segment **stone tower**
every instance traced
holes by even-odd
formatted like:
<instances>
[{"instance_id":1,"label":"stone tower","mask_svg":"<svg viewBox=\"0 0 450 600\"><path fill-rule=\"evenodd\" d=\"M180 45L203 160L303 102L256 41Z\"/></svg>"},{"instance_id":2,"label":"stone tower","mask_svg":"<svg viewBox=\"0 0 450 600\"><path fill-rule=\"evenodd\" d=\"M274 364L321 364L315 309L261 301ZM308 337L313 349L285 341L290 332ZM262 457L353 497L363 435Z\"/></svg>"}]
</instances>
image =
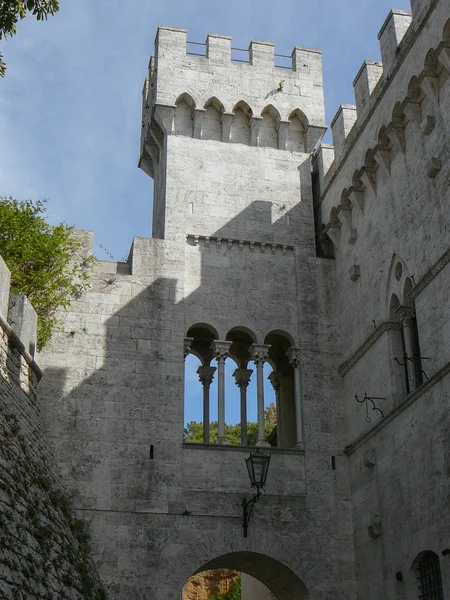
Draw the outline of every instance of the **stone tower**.
<instances>
[{"instance_id":1,"label":"stone tower","mask_svg":"<svg viewBox=\"0 0 450 600\"><path fill-rule=\"evenodd\" d=\"M135 238L126 264L99 260L92 268L92 288L75 301L64 318L65 328L38 359L44 375L38 392L43 421L64 481L77 488L76 505L79 514L92 519L97 562L112 600L179 600L188 577L208 569L232 569L249 574L267 586L278 600L381 600L399 598L442 599L450 590L448 475L450 336L449 276L450 248L449 198L450 0L412 0L412 12L392 10L378 34L383 62L365 61L354 81L355 106L342 104L332 122L333 145L316 146L324 131L321 53L296 46L290 58L277 56L271 43L252 41L248 51L231 48L231 38L209 34L205 44L188 44L185 30L160 27L144 90L140 167L154 179L153 238ZM244 462L251 450L244 425L239 446L226 443L225 412L229 398L223 375L228 360L236 363L234 378L240 390L241 421L245 424L248 378L256 380L258 433L256 445L272 455L267 487L251 518L247 538L242 528L242 500L252 494ZM203 402L203 443L186 443L184 436L184 357L196 355ZM276 446L269 446L264 433L264 363L269 363L277 405ZM218 415L218 443L211 444L210 409L214 402ZM85 233L86 251L92 251L92 234ZM210 379L217 381L217 395L210 394Z\"/></svg>"},{"instance_id":2,"label":"stone tower","mask_svg":"<svg viewBox=\"0 0 450 600\"><path fill-rule=\"evenodd\" d=\"M127 263L98 262L94 268L91 290L72 305L65 334L60 334L40 360L47 373L41 388L44 415L63 474L79 489L78 508L92 520L101 572L111 584L110 595L114 599L142 598L179 600L184 582L193 574L209 568L230 568L245 572L265 583L279 599L334 598L339 590L354 598L353 557L345 463L340 455L343 416L335 391L339 384L328 366L333 357L334 337L325 284L333 277L329 259L316 259L310 153L325 131L320 51L294 47L288 68L276 68L273 43L253 41L238 62L232 58L230 37L209 34L205 45L194 47L198 56L186 52L186 31L160 26L144 92L140 167L154 178L153 239L135 238ZM267 489L252 517L248 537L243 537L242 499L252 494L244 461L250 453L243 427L241 446L228 446L224 437L224 412L227 400L223 374L225 360L236 361L235 377L240 389L245 420L245 390L250 375L258 381L258 443L272 453ZM201 360L199 374L204 387L204 444L183 443L183 391L184 355L191 352ZM264 433L262 364L270 363L278 410L277 447L269 448ZM219 443L209 445L208 406L218 403ZM218 397L208 399L208 382L213 374L218 383ZM323 581L323 564L336 573L332 581ZM255 373L246 368L253 359Z\"/></svg>"}]
</instances>

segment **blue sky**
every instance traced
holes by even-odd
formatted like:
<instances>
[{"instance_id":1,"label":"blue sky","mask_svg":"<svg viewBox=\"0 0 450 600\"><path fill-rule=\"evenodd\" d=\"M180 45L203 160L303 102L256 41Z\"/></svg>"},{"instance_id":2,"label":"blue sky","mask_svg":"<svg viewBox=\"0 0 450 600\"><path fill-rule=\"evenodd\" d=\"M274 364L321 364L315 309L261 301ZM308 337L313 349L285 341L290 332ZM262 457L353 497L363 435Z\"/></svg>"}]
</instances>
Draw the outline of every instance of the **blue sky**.
<instances>
[{"instance_id":1,"label":"blue sky","mask_svg":"<svg viewBox=\"0 0 450 600\"><path fill-rule=\"evenodd\" d=\"M18 35L0 46L8 66L6 78L0 81L0 193L18 198L48 199L48 214L52 222L64 221L78 228L94 230L97 257L105 257L101 245L117 260L125 260L134 235L151 236L152 180L137 168L141 119L141 92L158 24L187 28L188 40L204 42L208 32L232 35L234 47L247 47L251 38L275 42L275 53L289 54L295 45L318 48L323 51L324 80L327 120L329 124L340 103L354 103L352 82L364 59L379 60L380 56L377 34L390 8L410 9L409 0L397 0L393 7L390 0L281 0L275 3L264 0L229 0L223 3L200 0L168 0L156 3L148 0L61 0L60 12L43 24L28 18L20 23ZM229 375L227 381L230 397L227 422L238 421L238 400L237 389ZM198 384L185 418L201 418L200 388ZM189 359L190 371L186 381L190 388L196 379L194 359ZM268 402L274 400L269 383L266 392ZM249 418L255 419L255 409L250 407Z\"/></svg>"},{"instance_id":2,"label":"blue sky","mask_svg":"<svg viewBox=\"0 0 450 600\"><path fill-rule=\"evenodd\" d=\"M28 18L20 23L18 36L0 45L8 65L7 77L0 82L0 193L21 198L48 198L48 212L52 221L63 220L80 228L94 230L98 256L102 255L98 245L104 246L117 260L126 257L134 235L150 236L151 229L152 180L137 168L141 114L141 91L158 23L188 28L188 40L204 42L207 32L231 34L234 46L247 47L251 38L274 41L277 53L289 54L295 45L319 48L323 51L327 121L331 120L340 103L354 103L352 81L364 59L379 59L378 32L392 5L390 0L281 0L275 3L264 0L230 0L221 3L202 0L170 0L155 2L148 0L61 0L60 12L43 24ZM409 9L409 0L396 0L395 8Z\"/></svg>"}]
</instances>

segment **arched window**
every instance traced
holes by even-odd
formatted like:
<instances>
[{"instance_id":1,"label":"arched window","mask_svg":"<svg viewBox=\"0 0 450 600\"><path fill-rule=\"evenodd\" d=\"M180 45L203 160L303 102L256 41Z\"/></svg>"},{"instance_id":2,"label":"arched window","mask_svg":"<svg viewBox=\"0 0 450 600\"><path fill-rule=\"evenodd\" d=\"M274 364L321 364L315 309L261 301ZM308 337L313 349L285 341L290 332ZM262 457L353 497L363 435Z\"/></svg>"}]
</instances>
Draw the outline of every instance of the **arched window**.
<instances>
[{"instance_id":1,"label":"arched window","mask_svg":"<svg viewBox=\"0 0 450 600\"><path fill-rule=\"evenodd\" d=\"M264 109L262 113L261 112L262 120L260 126L258 140L259 138L259 146L265 147L278 148L278 126L280 118L278 112L274 107L270 105Z\"/></svg>"},{"instance_id":2,"label":"arched window","mask_svg":"<svg viewBox=\"0 0 450 600\"><path fill-rule=\"evenodd\" d=\"M305 144L306 118L298 109L290 115L289 120L288 132L286 149L291 151L304 152L305 150Z\"/></svg>"},{"instance_id":3,"label":"arched window","mask_svg":"<svg viewBox=\"0 0 450 600\"><path fill-rule=\"evenodd\" d=\"M250 145L250 121L252 114L250 107L244 102L240 101L233 109L234 117L231 127L230 138L231 143L240 143Z\"/></svg>"},{"instance_id":4,"label":"arched window","mask_svg":"<svg viewBox=\"0 0 450 600\"><path fill-rule=\"evenodd\" d=\"M412 281L405 262L395 255L391 264L389 290L389 320L396 321L400 324L401 346L398 340L399 333L394 330L391 337L391 346L398 353L391 357L398 364L404 367L404 372L406 380L406 393L412 392L423 383L423 373L417 321L414 300L410 293L413 287ZM398 356L401 347L402 355Z\"/></svg>"},{"instance_id":5,"label":"arched window","mask_svg":"<svg viewBox=\"0 0 450 600\"><path fill-rule=\"evenodd\" d=\"M272 331L265 338L265 344L270 345L269 352L269 358L274 369L270 377L275 391L277 414L277 446L283 448L292 448L301 444L302 440L302 418L300 400L299 359L298 350L294 346L292 337L284 331Z\"/></svg>"},{"instance_id":6,"label":"arched window","mask_svg":"<svg viewBox=\"0 0 450 600\"><path fill-rule=\"evenodd\" d=\"M202 132L202 139L209 140L221 141L222 137L222 122L223 105L215 98L211 98L205 105L206 110L203 121Z\"/></svg>"},{"instance_id":7,"label":"arched window","mask_svg":"<svg viewBox=\"0 0 450 600\"><path fill-rule=\"evenodd\" d=\"M413 567L416 571L418 593L417 597L422 600L444 600L439 557L434 551L425 551L416 558L413 564Z\"/></svg>"},{"instance_id":8,"label":"arched window","mask_svg":"<svg viewBox=\"0 0 450 600\"><path fill-rule=\"evenodd\" d=\"M195 102L189 94L185 93L176 100L175 119L175 134L192 137L193 133L193 111L195 107Z\"/></svg>"}]
</instances>

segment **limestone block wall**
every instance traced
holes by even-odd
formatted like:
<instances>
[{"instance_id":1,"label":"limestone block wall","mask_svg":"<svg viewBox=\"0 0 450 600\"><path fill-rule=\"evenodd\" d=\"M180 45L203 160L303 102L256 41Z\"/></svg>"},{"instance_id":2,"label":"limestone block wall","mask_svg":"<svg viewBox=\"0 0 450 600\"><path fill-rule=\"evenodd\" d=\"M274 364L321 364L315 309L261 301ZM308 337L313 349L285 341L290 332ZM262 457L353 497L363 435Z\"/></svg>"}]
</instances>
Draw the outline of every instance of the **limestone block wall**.
<instances>
[{"instance_id":1,"label":"limestone block wall","mask_svg":"<svg viewBox=\"0 0 450 600\"><path fill-rule=\"evenodd\" d=\"M208 34L205 49L190 46L187 51L199 54L205 53L204 57L186 53L186 30L159 26L155 42L155 56L150 65L150 99L160 104L174 105L179 96L187 92L195 101L196 108L203 109L208 100L214 95L221 103L226 113L231 113L239 100L244 100L251 108L254 115L259 116L266 105L272 104L279 112L282 119L286 120L295 108L302 110L311 124L324 127L323 89L320 51L298 47L293 49L290 62L285 60L286 68L276 68L281 62L274 57L274 43L252 40L248 50L239 57L241 61L232 60L230 36ZM283 82L282 89L277 93L281 79ZM157 70L157 78L152 76L152 70Z\"/></svg>"},{"instance_id":2,"label":"limestone block wall","mask_svg":"<svg viewBox=\"0 0 450 600\"><path fill-rule=\"evenodd\" d=\"M280 216L290 209L299 185L297 167L307 161L310 152L325 131L321 55L317 51L296 47L293 52L289 68L281 69L275 66L272 43L252 41L246 60L234 60L229 37L217 35L208 35L204 57L186 50L186 31L160 26L155 43L155 56L150 59L149 78L144 85L140 167L155 180L153 216L153 237L170 238L185 232L181 218L194 224L200 215L211 215L211 226L216 229L224 224L220 217L233 217L253 201L263 201L278 195ZM303 184L307 168L299 178ZM269 148L284 151L283 153L270 152ZM294 153L306 154L302 159Z\"/></svg>"},{"instance_id":3,"label":"limestone block wall","mask_svg":"<svg viewBox=\"0 0 450 600\"><path fill-rule=\"evenodd\" d=\"M343 384L343 396L348 418L347 449L350 464L358 590L361 599L418 596L417 572L411 567L418 554L428 548L439 554L445 595L449 591L448 563L442 553L447 528L445 483L448 458L441 443L449 424L444 402L449 393L450 349L449 275L448 270L450 239L448 177L449 169L448 132L449 73L447 55L450 7L447 1L414 3L412 20L407 28L408 15L392 11L379 35L384 65L366 62L355 82L356 120L348 107L342 107L335 123L337 145L333 162L328 168L330 148L323 148L316 161L320 191L315 200L318 217L317 237L322 252L334 255L337 284L334 298L340 330L340 361L337 365ZM422 367L425 374L415 390L411 388L411 376L405 374L406 330L399 311L393 310L394 294L400 305L415 310ZM378 397L373 402L358 404L356 397Z\"/></svg>"},{"instance_id":4,"label":"limestone block wall","mask_svg":"<svg viewBox=\"0 0 450 600\"><path fill-rule=\"evenodd\" d=\"M36 334L36 315L25 298L12 297L12 314L8 315L9 271L0 256L1 309L0 316L0 597L21 599L46 598L74 600L89 599L101 600L105 595L90 557L88 524L76 517L73 511L70 496L61 484L55 463L47 443L47 434L41 423L37 395L37 386L42 374L29 350L33 348ZM34 315L34 331L29 327ZM10 316L13 326L6 320Z\"/></svg>"},{"instance_id":5,"label":"limestone block wall","mask_svg":"<svg viewBox=\"0 0 450 600\"><path fill-rule=\"evenodd\" d=\"M189 234L210 236L214 235L246 241L301 245L307 236L312 240L312 232L309 226L311 215L311 190L309 156L299 152L283 152L277 149L245 146L238 144L224 144L213 140L204 141L181 136L168 136L167 146L170 157L168 164L165 204L165 238L172 239Z\"/></svg>"},{"instance_id":6,"label":"limestone block wall","mask_svg":"<svg viewBox=\"0 0 450 600\"><path fill-rule=\"evenodd\" d=\"M353 563L347 474L343 451L344 416L334 389L334 375L324 374L335 359L336 331L326 317L329 292L327 281L332 274L330 261L315 258L313 251L276 249L240 248L237 240L229 250L227 240L218 251L216 240L210 240L211 252L203 255L205 239L176 241L135 238L128 265L99 261L93 268L91 290L75 301L64 319L64 333L58 333L39 359L45 373L39 391L46 425L64 479L77 487L76 510L92 519L97 561L103 578L108 582L111 598L123 599L131 597L179 598L185 582L195 573L206 569L208 562L221 559L220 567L246 571L265 582L283 600L288 593L283 568L296 580L290 591L307 586L310 598L331 599L342 588L350 599L354 597ZM202 315L223 334L240 319L248 319L258 333L283 322L285 327L297 327L300 345L304 350L302 362L305 421L305 451L273 449L272 470L266 491L253 516L248 539L242 535L242 498L251 494L245 463L249 448L183 445L183 344L187 326ZM211 273L194 271L195 255L229 260L229 276L224 265L223 281L210 282ZM301 299L301 310L292 312L290 301L272 317L282 287ZM265 287L261 281L261 304L256 307L249 292L257 285L249 272L253 264L255 277L276 279ZM216 305L231 285L227 302L242 295L242 307ZM319 566L333 563L337 576L324 581ZM248 281L238 273L247 264ZM241 560L256 553L258 561ZM232 284L231 271L236 270L236 280ZM302 283L295 290L295 278Z\"/></svg>"}]
</instances>

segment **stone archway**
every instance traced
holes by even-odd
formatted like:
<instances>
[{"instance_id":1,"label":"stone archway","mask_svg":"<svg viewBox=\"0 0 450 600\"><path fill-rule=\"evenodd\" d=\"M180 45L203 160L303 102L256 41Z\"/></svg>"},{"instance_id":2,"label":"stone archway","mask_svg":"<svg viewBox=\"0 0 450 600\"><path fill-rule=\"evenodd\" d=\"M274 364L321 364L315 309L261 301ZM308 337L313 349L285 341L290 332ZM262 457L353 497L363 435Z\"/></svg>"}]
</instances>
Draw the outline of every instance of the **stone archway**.
<instances>
[{"instance_id":1,"label":"stone archway","mask_svg":"<svg viewBox=\"0 0 450 600\"><path fill-rule=\"evenodd\" d=\"M208 561L199 567L193 574L194 575L207 571L218 570L230 570L247 574L256 579L266 586L278 600L308 600L308 591L305 585L291 569L279 561L269 556L250 551L239 551L225 554Z\"/></svg>"}]
</instances>

